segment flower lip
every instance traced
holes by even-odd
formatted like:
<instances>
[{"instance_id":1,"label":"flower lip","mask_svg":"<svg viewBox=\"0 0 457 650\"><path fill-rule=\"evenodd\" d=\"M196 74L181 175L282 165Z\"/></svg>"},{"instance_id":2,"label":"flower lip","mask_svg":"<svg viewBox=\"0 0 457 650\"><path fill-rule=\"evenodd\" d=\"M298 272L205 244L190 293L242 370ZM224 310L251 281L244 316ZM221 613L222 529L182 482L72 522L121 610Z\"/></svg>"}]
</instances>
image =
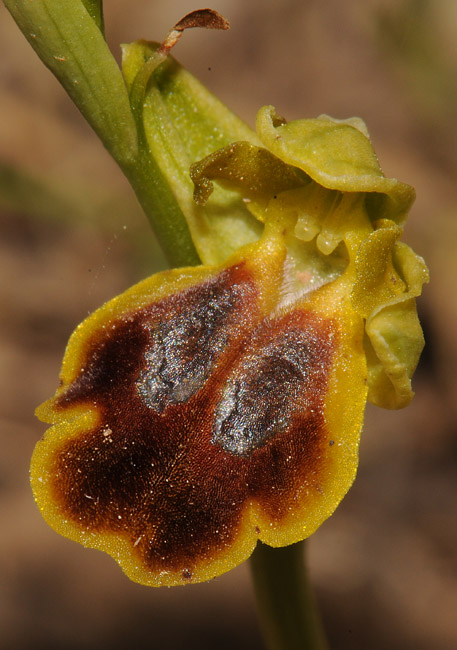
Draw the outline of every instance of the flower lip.
<instances>
[{"instance_id":1,"label":"flower lip","mask_svg":"<svg viewBox=\"0 0 457 650\"><path fill-rule=\"evenodd\" d=\"M134 562L141 562L146 574L181 571L183 567L197 575L200 564L235 542L248 514L251 500L260 504L277 527L288 515L301 484L313 485L321 472L325 448L329 447L322 414L325 379L331 357L332 342L328 341L325 326L309 315L297 313L278 320L276 327L285 328L293 321L311 328L314 336L306 342L319 357L305 369L316 378L305 392L306 408L295 412L293 422L282 423L275 435L240 453L214 441L214 413L217 409L218 389L226 372L224 368L212 375L199 394L184 403L170 404L163 413L154 412L140 401L131 378L118 389L111 385L111 396L96 396L100 423L65 442L53 457L51 491L64 517L74 522L84 536L97 535L104 537L118 535L128 540ZM256 400L240 402L251 422L258 416L260 403L273 398L261 391ZM265 325L263 335L275 333L271 325ZM140 343L136 355L140 359L144 353L144 345ZM138 327L131 323L125 327L125 335ZM130 335L129 340L130 354L135 353ZM114 335L118 340L121 334L118 330Z\"/></svg>"},{"instance_id":2,"label":"flower lip","mask_svg":"<svg viewBox=\"0 0 457 650\"><path fill-rule=\"evenodd\" d=\"M273 545L285 545L309 535L333 511L353 480L363 398L345 419L345 446L334 420L333 385L356 376L357 391L364 393L363 381L359 381L361 354L355 354L348 364L346 351L356 331L325 315L308 303L274 311L280 292L266 269L285 256L270 239L248 248L248 252L216 270L188 270L196 281L176 285L178 273L165 273L148 281L161 289L157 300L145 280L140 290L133 289L100 309L79 327L69 345L63 373L64 381L55 398L41 409L41 415L57 423L37 446L32 463L32 482L37 502L48 522L61 534L112 554L131 578L148 585L177 584L206 580L239 564L250 555L258 538ZM192 362L187 368L191 381L182 394L175 390L181 365L198 356L201 346L203 369L195 374ZM170 342L174 324L183 336L177 345ZM151 349L155 344L159 350L159 364L151 363ZM231 420L220 416L228 402ZM280 369L280 379L271 374L273 365ZM205 340L203 321L212 334ZM338 377L344 359L345 377ZM272 407L273 403L283 409L282 414Z\"/></svg>"}]
</instances>

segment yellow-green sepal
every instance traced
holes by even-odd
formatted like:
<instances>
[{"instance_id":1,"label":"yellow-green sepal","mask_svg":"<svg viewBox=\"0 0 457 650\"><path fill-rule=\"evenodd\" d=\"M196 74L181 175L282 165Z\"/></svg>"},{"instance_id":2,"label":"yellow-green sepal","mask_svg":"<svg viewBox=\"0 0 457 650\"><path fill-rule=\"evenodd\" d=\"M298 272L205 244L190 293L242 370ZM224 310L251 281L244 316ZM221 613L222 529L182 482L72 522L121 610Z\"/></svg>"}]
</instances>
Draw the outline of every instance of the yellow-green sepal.
<instances>
[{"instance_id":1,"label":"yellow-green sepal","mask_svg":"<svg viewBox=\"0 0 457 650\"><path fill-rule=\"evenodd\" d=\"M143 147L147 148L149 156L153 158L183 214L199 257L204 264L219 264L235 252L239 247L258 239L263 228L251 215L238 193L219 186L205 205L197 205L193 199L193 186L189 173L190 166L198 160L239 139L259 143L256 134L250 129L188 72L170 56L164 58L158 51L158 45L142 40L123 46L123 72L129 91L132 108L138 124L144 135Z\"/></svg>"},{"instance_id":2,"label":"yellow-green sepal","mask_svg":"<svg viewBox=\"0 0 457 650\"><path fill-rule=\"evenodd\" d=\"M351 118L347 120L337 120L326 115L313 119L296 120L288 123L276 114L274 107L266 106L259 110L257 117L257 132L263 144L273 153L285 162L302 170L318 184L328 189L344 192L366 192L373 193L368 204L372 219L388 218L400 223L404 221L415 196L413 188L394 179L386 178L382 172L371 144L365 124L360 118Z\"/></svg>"}]
</instances>

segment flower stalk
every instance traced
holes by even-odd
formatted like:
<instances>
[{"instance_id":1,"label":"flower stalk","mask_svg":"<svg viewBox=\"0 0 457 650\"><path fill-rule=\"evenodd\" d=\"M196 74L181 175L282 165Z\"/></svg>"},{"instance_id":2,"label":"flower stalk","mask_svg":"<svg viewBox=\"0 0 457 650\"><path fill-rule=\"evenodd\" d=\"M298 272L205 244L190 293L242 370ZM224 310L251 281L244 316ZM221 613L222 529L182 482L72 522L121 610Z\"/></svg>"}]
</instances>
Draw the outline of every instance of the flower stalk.
<instances>
[{"instance_id":1,"label":"flower stalk","mask_svg":"<svg viewBox=\"0 0 457 650\"><path fill-rule=\"evenodd\" d=\"M259 543L250 559L250 566L261 626L268 650L328 650L324 631L310 583L305 563L305 541L281 548L273 548Z\"/></svg>"}]
</instances>

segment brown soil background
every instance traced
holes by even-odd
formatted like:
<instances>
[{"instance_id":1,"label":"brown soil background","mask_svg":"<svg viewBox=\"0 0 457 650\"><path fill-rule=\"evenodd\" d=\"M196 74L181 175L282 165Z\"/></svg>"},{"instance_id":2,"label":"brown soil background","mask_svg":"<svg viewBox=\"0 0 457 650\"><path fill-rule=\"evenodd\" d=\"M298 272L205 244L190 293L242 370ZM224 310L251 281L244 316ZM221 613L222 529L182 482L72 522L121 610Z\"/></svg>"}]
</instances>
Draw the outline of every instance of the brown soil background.
<instances>
[{"instance_id":1,"label":"brown soil background","mask_svg":"<svg viewBox=\"0 0 457 650\"><path fill-rule=\"evenodd\" d=\"M309 545L310 569L333 650L450 650L457 647L457 444L456 440L457 390L457 217L457 5L451 0L246 1L220 0L215 7L233 23L230 33L191 31L179 43L174 55L251 125L258 107L271 103L289 119L327 113L341 118L356 114L364 117L385 173L414 185L419 193L404 237L429 263L433 280L418 303L428 343L415 379L416 396L411 406L397 413L368 407L358 480L336 513L313 537ZM153 590L129 582L110 558L59 537L44 524L34 504L28 483L28 463L34 445L45 429L33 416L34 407L54 392L66 340L77 323L102 302L164 265L149 229L125 180L55 81L34 54L2 5L0 9L0 378L0 650L92 650L210 648L262 649L247 564L207 584L183 588ZM196 5L184 0L161 2L106 0L105 11L108 39L115 53L119 43L142 37L160 40L172 24ZM17 190L17 170L39 184L40 192Z\"/></svg>"}]
</instances>

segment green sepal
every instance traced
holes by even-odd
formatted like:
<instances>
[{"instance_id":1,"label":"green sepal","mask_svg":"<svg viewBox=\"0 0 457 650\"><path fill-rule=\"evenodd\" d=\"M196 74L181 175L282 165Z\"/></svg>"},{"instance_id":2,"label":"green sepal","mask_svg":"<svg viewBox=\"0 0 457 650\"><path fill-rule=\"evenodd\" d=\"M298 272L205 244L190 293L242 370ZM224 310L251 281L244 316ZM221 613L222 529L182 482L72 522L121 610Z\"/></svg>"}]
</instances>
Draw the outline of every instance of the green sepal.
<instances>
[{"instance_id":1,"label":"green sepal","mask_svg":"<svg viewBox=\"0 0 457 650\"><path fill-rule=\"evenodd\" d=\"M406 219L407 213L415 198L415 193L413 188L394 179L386 178L381 171L364 123L360 118L351 118L347 120L336 120L326 115L313 119L296 120L288 123L276 114L274 107L265 106L257 114L257 132L263 144L273 153L285 162L302 170L320 185L328 189L344 192L361 192L374 193L367 203L372 219L390 218L400 224Z\"/></svg>"},{"instance_id":2,"label":"green sepal","mask_svg":"<svg viewBox=\"0 0 457 650\"><path fill-rule=\"evenodd\" d=\"M148 155L154 159L184 215L195 246L203 263L212 264L220 263L241 246L257 240L263 227L252 216L237 192L218 187L205 206L197 206L193 199L193 186L189 173L191 164L240 138L258 144L257 136L188 72L171 57L164 58L157 52L157 44L140 41L123 46L123 72L129 89L131 104L137 123L141 122L144 138L141 146L147 147Z\"/></svg>"}]
</instances>

